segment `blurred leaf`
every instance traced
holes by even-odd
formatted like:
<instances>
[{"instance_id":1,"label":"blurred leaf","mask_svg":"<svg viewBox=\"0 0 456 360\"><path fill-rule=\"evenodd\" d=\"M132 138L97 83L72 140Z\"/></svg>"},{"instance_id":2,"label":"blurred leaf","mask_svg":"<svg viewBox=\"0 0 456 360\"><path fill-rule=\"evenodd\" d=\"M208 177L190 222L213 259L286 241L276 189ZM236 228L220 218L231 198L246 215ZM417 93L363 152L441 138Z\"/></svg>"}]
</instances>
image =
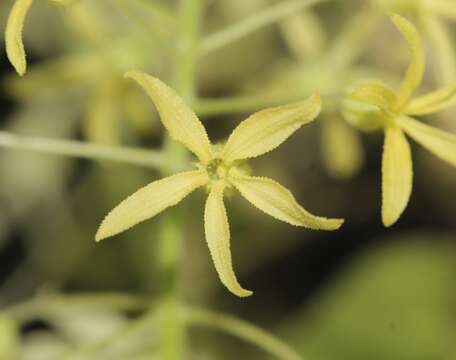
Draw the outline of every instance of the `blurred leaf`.
<instances>
[{"instance_id":1,"label":"blurred leaf","mask_svg":"<svg viewBox=\"0 0 456 360\"><path fill-rule=\"evenodd\" d=\"M286 332L308 359L319 360L361 360L444 359L448 355L450 347L454 342L454 325L451 319L454 284L454 248L450 237L431 235L415 235L391 239L391 243L377 248L372 248L349 266L330 287L326 289L314 303L309 314L305 312L291 319Z\"/></svg>"}]
</instances>

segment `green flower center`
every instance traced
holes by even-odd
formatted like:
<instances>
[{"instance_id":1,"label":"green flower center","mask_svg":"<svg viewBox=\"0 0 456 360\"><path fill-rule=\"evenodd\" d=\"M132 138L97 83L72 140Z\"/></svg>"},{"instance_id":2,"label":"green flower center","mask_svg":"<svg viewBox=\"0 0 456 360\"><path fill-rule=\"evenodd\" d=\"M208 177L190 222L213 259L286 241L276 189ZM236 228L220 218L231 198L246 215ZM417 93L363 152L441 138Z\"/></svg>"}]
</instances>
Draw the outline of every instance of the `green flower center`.
<instances>
[{"instance_id":1,"label":"green flower center","mask_svg":"<svg viewBox=\"0 0 456 360\"><path fill-rule=\"evenodd\" d=\"M226 165L222 159L218 158L214 158L214 159L210 161L208 165L206 166L206 170L211 180L219 180L226 179L227 176L231 167Z\"/></svg>"}]
</instances>

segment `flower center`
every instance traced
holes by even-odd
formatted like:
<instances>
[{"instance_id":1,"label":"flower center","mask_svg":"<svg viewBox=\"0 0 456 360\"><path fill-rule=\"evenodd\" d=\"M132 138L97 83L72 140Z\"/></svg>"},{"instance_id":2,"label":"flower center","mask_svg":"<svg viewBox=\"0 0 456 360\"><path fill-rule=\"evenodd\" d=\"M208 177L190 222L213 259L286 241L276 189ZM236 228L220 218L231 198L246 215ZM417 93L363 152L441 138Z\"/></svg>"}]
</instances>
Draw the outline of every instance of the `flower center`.
<instances>
[{"instance_id":1,"label":"flower center","mask_svg":"<svg viewBox=\"0 0 456 360\"><path fill-rule=\"evenodd\" d=\"M206 166L206 170L211 180L220 180L225 179L228 175L230 168L224 163L222 159L218 158L214 158L214 159L210 161L208 165Z\"/></svg>"}]
</instances>

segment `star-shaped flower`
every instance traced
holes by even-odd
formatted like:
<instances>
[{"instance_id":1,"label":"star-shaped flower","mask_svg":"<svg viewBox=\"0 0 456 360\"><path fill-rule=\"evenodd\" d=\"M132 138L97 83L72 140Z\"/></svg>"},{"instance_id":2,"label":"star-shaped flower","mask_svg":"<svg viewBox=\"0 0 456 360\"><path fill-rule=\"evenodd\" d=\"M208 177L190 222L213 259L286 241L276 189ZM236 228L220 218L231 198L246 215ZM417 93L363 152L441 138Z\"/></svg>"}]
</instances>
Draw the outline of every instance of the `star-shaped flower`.
<instances>
[{"instance_id":1,"label":"star-shaped flower","mask_svg":"<svg viewBox=\"0 0 456 360\"><path fill-rule=\"evenodd\" d=\"M421 38L417 30L413 24L399 15L392 15L391 20L407 41L411 59L406 74L398 93L386 86L378 84L371 84L360 86L351 93L350 98L375 106L381 110L381 120L385 135L382 165L382 219L385 226L391 226L396 222L407 206L411 194L413 173L410 147L404 132L435 155L456 167L456 136L424 124L409 116L431 114L446 108L451 105L456 96L456 85L448 86L426 95L415 98L411 97L422 81L425 67L425 58ZM380 117L374 117L372 121L377 121Z\"/></svg>"},{"instance_id":2,"label":"star-shaped flower","mask_svg":"<svg viewBox=\"0 0 456 360\"><path fill-rule=\"evenodd\" d=\"M174 91L160 80L140 72L129 72L126 76L135 80L143 87L157 107L162 122L172 138L186 146L199 160L196 170L180 173L151 183L133 194L122 202L109 213L103 221L96 235L98 241L117 234L151 217L176 204L197 188L207 186L209 192L204 213L205 235L214 264L222 283L233 293L241 297L249 296L253 293L240 287L233 270L230 249L230 231L223 199L225 191L229 188L235 188L253 205L267 214L292 225L324 230L336 230L342 225L343 219L329 219L312 215L297 203L291 192L276 182L268 178L248 176L240 166L243 160L256 157L272 150L278 146L303 125L315 119L321 110L321 100L317 94L304 101L261 111L249 117L236 128L222 147L212 145L202 124L194 113Z\"/></svg>"},{"instance_id":3,"label":"star-shaped flower","mask_svg":"<svg viewBox=\"0 0 456 360\"><path fill-rule=\"evenodd\" d=\"M20 76L25 74L27 65L25 52L23 42L22 35L25 19L34 0L16 0L9 14L5 33L6 49L8 58ZM49 2L57 6L63 6L70 5L78 0L50 0Z\"/></svg>"}]
</instances>

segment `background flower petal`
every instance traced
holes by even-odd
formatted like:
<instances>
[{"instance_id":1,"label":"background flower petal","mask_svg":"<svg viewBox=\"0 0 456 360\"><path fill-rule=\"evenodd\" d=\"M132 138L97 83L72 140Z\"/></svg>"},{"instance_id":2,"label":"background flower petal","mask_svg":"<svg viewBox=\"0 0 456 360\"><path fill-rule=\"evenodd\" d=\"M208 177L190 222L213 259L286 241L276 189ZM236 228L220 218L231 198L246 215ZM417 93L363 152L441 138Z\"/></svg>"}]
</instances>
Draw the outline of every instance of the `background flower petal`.
<instances>
[{"instance_id":1,"label":"background flower petal","mask_svg":"<svg viewBox=\"0 0 456 360\"><path fill-rule=\"evenodd\" d=\"M26 57L22 38L22 34L25 18L34 0L16 0L12 8L7 21L5 37L6 45L6 50L8 58L20 76L24 75L26 71Z\"/></svg>"},{"instance_id":2,"label":"background flower petal","mask_svg":"<svg viewBox=\"0 0 456 360\"><path fill-rule=\"evenodd\" d=\"M404 110L407 115L425 115L434 113L445 109L453 105L456 98L456 85L454 84L438 90L412 100L408 103Z\"/></svg>"},{"instance_id":3,"label":"background flower petal","mask_svg":"<svg viewBox=\"0 0 456 360\"><path fill-rule=\"evenodd\" d=\"M410 117L401 117L399 120L399 124L406 133L416 141L435 155L451 164L451 165L456 166L456 135L446 132L422 123Z\"/></svg>"},{"instance_id":4,"label":"background flower petal","mask_svg":"<svg viewBox=\"0 0 456 360\"><path fill-rule=\"evenodd\" d=\"M413 171L410 146L408 142L400 128L393 124L388 124L385 129L385 137L382 164L382 219L385 226L391 226L396 222L407 206L412 191Z\"/></svg>"},{"instance_id":5,"label":"background flower petal","mask_svg":"<svg viewBox=\"0 0 456 360\"><path fill-rule=\"evenodd\" d=\"M376 106L384 110L391 110L397 102L397 98L395 92L387 86L378 84L366 84L368 85L363 85L355 89L350 95L351 98L358 101L371 104Z\"/></svg>"},{"instance_id":6,"label":"background flower petal","mask_svg":"<svg viewBox=\"0 0 456 360\"><path fill-rule=\"evenodd\" d=\"M410 21L399 15L395 14L391 16L391 20L404 37L407 42L410 54L410 62L403 82L397 96L398 97L396 107L398 109L402 108L408 101L414 92L421 83L422 82L425 66L425 57L421 37L415 26Z\"/></svg>"}]
</instances>

